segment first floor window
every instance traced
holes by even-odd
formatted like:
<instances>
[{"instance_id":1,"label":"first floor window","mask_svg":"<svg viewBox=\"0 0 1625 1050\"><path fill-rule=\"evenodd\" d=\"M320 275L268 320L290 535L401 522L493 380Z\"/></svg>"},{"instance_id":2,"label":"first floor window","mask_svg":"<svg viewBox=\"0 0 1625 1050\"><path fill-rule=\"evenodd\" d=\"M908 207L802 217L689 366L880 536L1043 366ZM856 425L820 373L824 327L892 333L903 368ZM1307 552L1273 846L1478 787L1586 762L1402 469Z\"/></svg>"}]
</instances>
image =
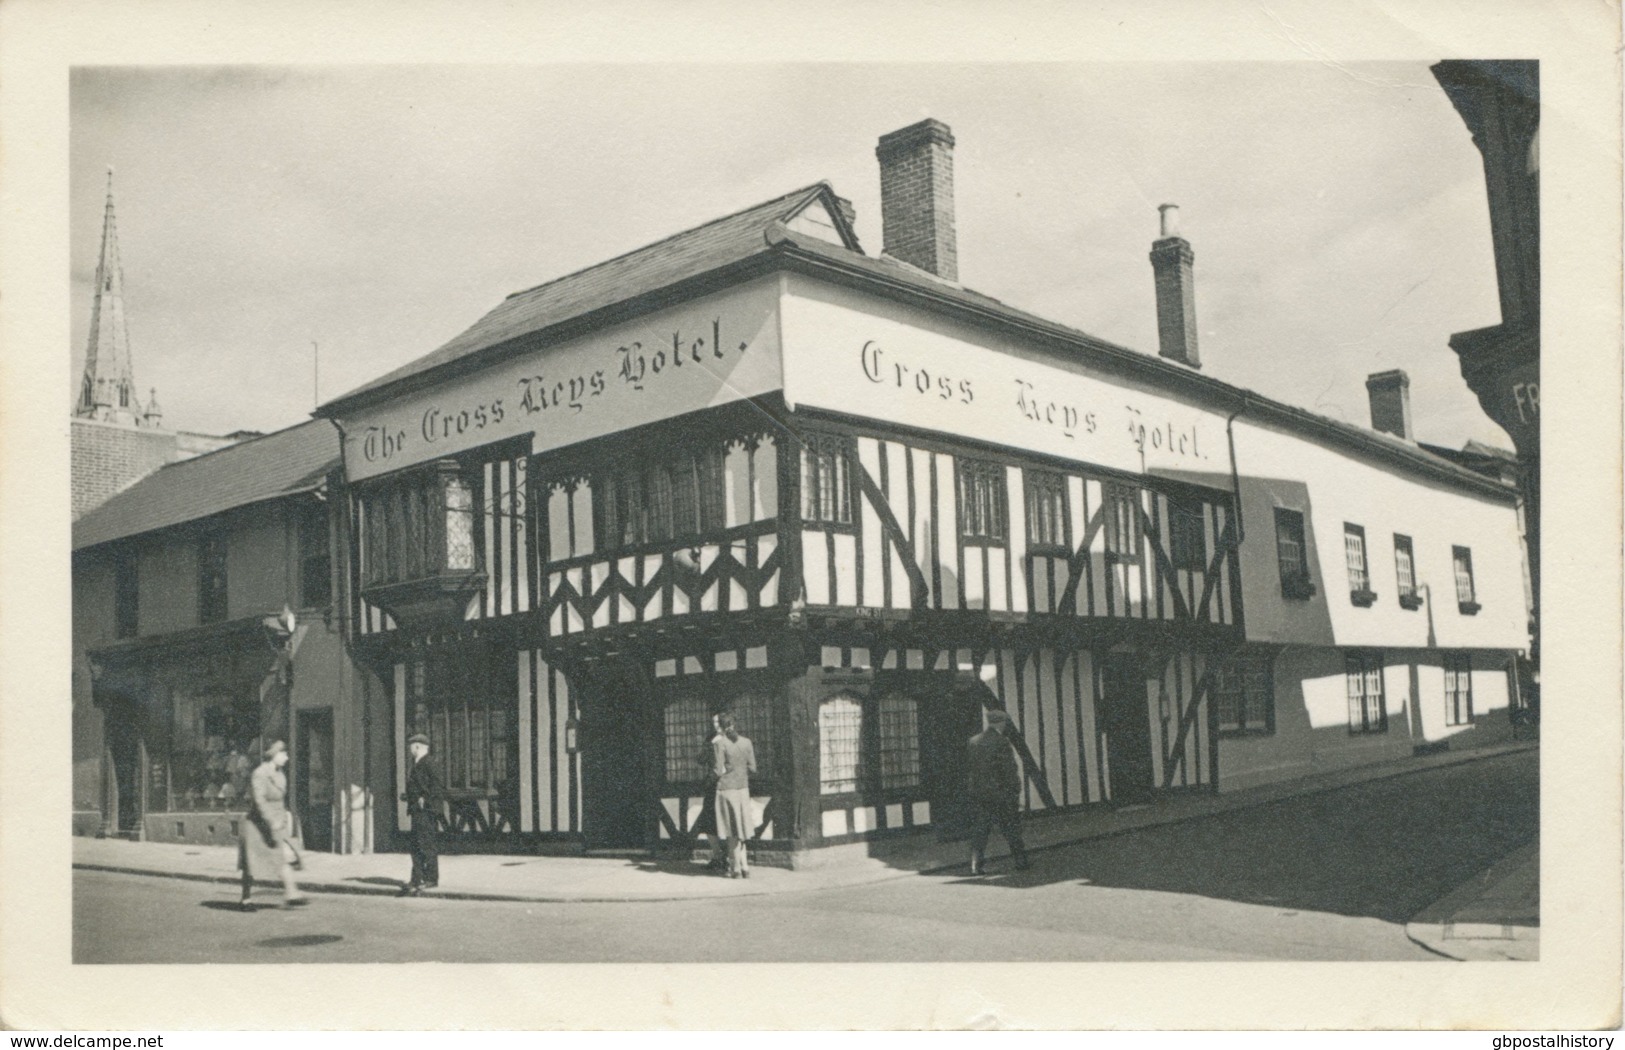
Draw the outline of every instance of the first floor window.
<instances>
[{"instance_id":1,"label":"first floor window","mask_svg":"<svg viewBox=\"0 0 1625 1050\"><path fill-rule=\"evenodd\" d=\"M1169 497L1167 504L1168 510L1170 545L1170 561L1175 569L1202 571L1206 568L1206 543L1201 501L1187 497Z\"/></svg>"},{"instance_id":2,"label":"first floor window","mask_svg":"<svg viewBox=\"0 0 1625 1050\"><path fill-rule=\"evenodd\" d=\"M596 549L602 551L691 537L723 528L725 517L723 447L719 444L700 449L650 457L628 456L626 465L596 473L592 480Z\"/></svg>"},{"instance_id":3,"label":"first floor window","mask_svg":"<svg viewBox=\"0 0 1625 1050\"><path fill-rule=\"evenodd\" d=\"M222 531L214 530L204 534L199 542L198 557L198 606L200 623L209 623L224 620L228 615L227 586L226 538Z\"/></svg>"},{"instance_id":4,"label":"first floor window","mask_svg":"<svg viewBox=\"0 0 1625 1050\"><path fill-rule=\"evenodd\" d=\"M1226 735L1269 734L1274 732L1273 652L1261 649L1244 649L1220 663L1215 669L1212 690L1220 733Z\"/></svg>"},{"instance_id":5,"label":"first floor window","mask_svg":"<svg viewBox=\"0 0 1625 1050\"><path fill-rule=\"evenodd\" d=\"M1444 661L1444 683L1446 707L1446 723L1451 726L1470 725L1473 719L1473 710L1471 676L1471 663L1469 655L1465 654L1446 654Z\"/></svg>"},{"instance_id":6,"label":"first floor window","mask_svg":"<svg viewBox=\"0 0 1625 1050\"><path fill-rule=\"evenodd\" d=\"M1368 570L1364 528L1361 526L1345 522L1345 560L1348 573L1350 592L1356 595L1370 591L1370 579Z\"/></svg>"},{"instance_id":7,"label":"first floor window","mask_svg":"<svg viewBox=\"0 0 1625 1050\"><path fill-rule=\"evenodd\" d=\"M1026 524L1029 549L1048 549L1069 551L1070 542L1066 498L1066 480L1063 475L1030 469L1025 471Z\"/></svg>"},{"instance_id":8,"label":"first floor window","mask_svg":"<svg viewBox=\"0 0 1625 1050\"><path fill-rule=\"evenodd\" d=\"M1383 666L1381 652L1357 651L1346 654L1346 682L1349 710L1349 727L1351 733L1383 733L1388 729L1383 687Z\"/></svg>"},{"instance_id":9,"label":"first floor window","mask_svg":"<svg viewBox=\"0 0 1625 1050\"><path fill-rule=\"evenodd\" d=\"M474 486L455 461L449 460L370 484L360 491L362 584L368 586L418 580L449 571L472 572L479 569ZM327 574L320 564L326 550L325 515L318 525L316 510L311 510L309 522L301 524L300 544L311 559L304 566L313 595L325 594L325 584L318 588L315 576Z\"/></svg>"},{"instance_id":10,"label":"first floor window","mask_svg":"<svg viewBox=\"0 0 1625 1050\"><path fill-rule=\"evenodd\" d=\"M850 441L831 435L807 435L804 440L801 459L802 515L804 521L827 524L850 524L852 520L849 468Z\"/></svg>"},{"instance_id":11,"label":"first floor window","mask_svg":"<svg viewBox=\"0 0 1625 1050\"><path fill-rule=\"evenodd\" d=\"M121 557L115 566L115 636L120 639L136 637L139 630L139 587L138 564L134 553Z\"/></svg>"},{"instance_id":12,"label":"first floor window","mask_svg":"<svg viewBox=\"0 0 1625 1050\"><path fill-rule=\"evenodd\" d=\"M997 544L1002 544L1007 533L1007 517L1004 467L997 464L961 459L958 468L960 494L960 525L962 538Z\"/></svg>"},{"instance_id":13,"label":"first floor window","mask_svg":"<svg viewBox=\"0 0 1625 1050\"><path fill-rule=\"evenodd\" d=\"M1453 549L1453 566L1458 604L1462 612L1467 613L1476 612L1479 607L1477 603L1470 548L1456 545Z\"/></svg>"},{"instance_id":14,"label":"first floor window","mask_svg":"<svg viewBox=\"0 0 1625 1050\"><path fill-rule=\"evenodd\" d=\"M1105 548L1107 553L1122 558L1139 557L1141 536L1139 506L1139 490L1126 485L1106 485L1105 490Z\"/></svg>"},{"instance_id":15,"label":"first floor window","mask_svg":"<svg viewBox=\"0 0 1625 1050\"><path fill-rule=\"evenodd\" d=\"M1401 599L1415 598L1417 591L1414 557L1411 537L1395 533L1394 538L1395 564L1398 592Z\"/></svg>"},{"instance_id":16,"label":"first floor window","mask_svg":"<svg viewBox=\"0 0 1625 1050\"><path fill-rule=\"evenodd\" d=\"M862 741L863 729L863 703L861 698L848 693L841 693L822 702L819 708L818 724L819 730L820 794L839 794L857 791L864 774Z\"/></svg>"},{"instance_id":17,"label":"first floor window","mask_svg":"<svg viewBox=\"0 0 1625 1050\"><path fill-rule=\"evenodd\" d=\"M329 605L331 561L326 503L310 502L299 506L296 512L296 541L299 551L300 564L299 583L299 605L303 608L320 608Z\"/></svg>"},{"instance_id":18,"label":"first floor window","mask_svg":"<svg viewBox=\"0 0 1625 1050\"><path fill-rule=\"evenodd\" d=\"M1278 563L1283 596L1290 598L1306 598L1312 596L1314 591L1309 572L1306 552L1304 518L1301 512L1285 508L1275 508L1275 516Z\"/></svg>"}]
</instances>

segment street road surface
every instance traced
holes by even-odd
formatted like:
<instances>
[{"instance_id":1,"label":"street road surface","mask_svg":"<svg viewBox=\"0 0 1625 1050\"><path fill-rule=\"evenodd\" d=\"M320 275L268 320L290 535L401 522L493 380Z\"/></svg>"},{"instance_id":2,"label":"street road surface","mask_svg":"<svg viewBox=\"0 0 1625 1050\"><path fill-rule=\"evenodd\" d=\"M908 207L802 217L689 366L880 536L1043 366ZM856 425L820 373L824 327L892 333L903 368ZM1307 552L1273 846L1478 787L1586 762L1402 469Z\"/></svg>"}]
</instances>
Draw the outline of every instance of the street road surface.
<instances>
[{"instance_id":1,"label":"street road surface","mask_svg":"<svg viewBox=\"0 0 1625 1050\"><path fill-rule=\"evenodd\" d=\"M903 877L870 885L711 901L536 904L316 894L305 910L281 909L275 891L260 893L257 914L237 913L235 886L78 870L74 880L74 960L79 963L360 962L1094 961L1099 960L1423 960L1440 958L1404 936L1405 920L1538 833L1538 753L1523 752L1380 780L1331 792L1039 852L1027 873L996 863L993 876L973 880L963 873Z\"/></svg>"}]
</instances>

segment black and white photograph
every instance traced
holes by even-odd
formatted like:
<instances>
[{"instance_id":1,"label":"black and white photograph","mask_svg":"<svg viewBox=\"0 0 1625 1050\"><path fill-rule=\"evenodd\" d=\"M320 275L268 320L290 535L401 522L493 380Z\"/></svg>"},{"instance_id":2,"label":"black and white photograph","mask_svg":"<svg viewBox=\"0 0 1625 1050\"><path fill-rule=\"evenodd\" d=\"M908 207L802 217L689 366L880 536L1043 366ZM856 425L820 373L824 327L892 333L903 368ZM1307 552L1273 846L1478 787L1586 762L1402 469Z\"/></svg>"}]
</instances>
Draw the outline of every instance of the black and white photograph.
<instances>
[{"instance_id":1,"label":"black and white photograph","mask_svg":"<svg viewBox=\"0 0 1625 1050\"><path fill-rule=\"evenodd\" d=\"M1618 674L1579 671L1575 644L1618 670L1618 181L1583 205L1548 140L1574 140L1573 73L1540 49L1464 51L1454 39L1328 60L1315 50L1108 57L871 53L843 60L697 53L617 61L603 40L574 61L457 56L350 61L331 39L305 57L76 58L60 67L62 244L39 258L54 309L32 410L60 443L47 474L62 524L38 542L61 565L58 655L32 701L54 707L52 847L63 860L56 951L77 979L178 981L199 966L254 964L297 983L342 964L532 964L608 985L606 963L794 992L758 964L908 964L921 981L978 989L976 973L1059 975L1071 964L1198 963L1181 981L1261 962L1320 985L1331 1027L1479 1027L1466 1003L1568 964L1618 995L1618 951L1576 955L1560 927L1589 910L1619 946L1619 871L1577 896L1554 841L1618 860ZM1577 204L1606 232L1600 344L1581 346L1549 287L1578 267L1551 230ZM628 1014L610 1027L967 1027L976 1016L818 1015L815 996L778 1015ZM1202 1025L1190 1005L1097 1002L1040 1027ZM1562 429L1590 361L1604 391L1590 452ZM1588 504L1605 562L1553 567ZM1381 971L1414 988L1364 1015L1352 987ZM1605 995L1539 1022L1608 1025ZM1465 975L1475 990L1456 1005L1411 999ZM581 1027L557 1001L511 1027ZM1542 333L1554 457L1542 468ZM462 1017L415 1012L375 1027L463 1025ZM1222 1026L1291 1024L1256 1008ZM1544 475L1568 515L1541 513ZM305 1027L297 1008L252 1024ZM13 574L6 610L28 615Z\"/></svg>"}]
</instances>

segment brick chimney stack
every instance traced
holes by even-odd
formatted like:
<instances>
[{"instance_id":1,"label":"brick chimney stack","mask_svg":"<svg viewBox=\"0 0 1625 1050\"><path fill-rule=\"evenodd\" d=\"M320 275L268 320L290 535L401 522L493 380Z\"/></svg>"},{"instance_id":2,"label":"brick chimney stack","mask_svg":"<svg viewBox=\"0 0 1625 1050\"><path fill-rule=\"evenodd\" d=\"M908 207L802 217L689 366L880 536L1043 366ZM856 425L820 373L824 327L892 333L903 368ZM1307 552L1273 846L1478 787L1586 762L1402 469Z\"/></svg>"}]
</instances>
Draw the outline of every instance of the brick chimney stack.
<instances>
[{"instance_id":1,"label":"brick chimney stack","mask_svg":"<svg viewBox=\"0 0 1625 1050\"><path fill-rule=\"evenodd\" d=\"M1159 205L1160 221L1160 238L1153 243L1150 258L1154 273L1160 356L1194 368L1200 368L1194 301L1193 254L1190 244L1178 234L1178 206L1174 204Z\"/></svg>"},{"instance_id":2,"label":"brick chimney stack","mask_svg":"<svg viewBox=\"0 0 1625 1050\"><path fill-rule=\"evenodd\" d=\"M880 164L884 253L953 282L958 280L954 208L952 153L955 142L949 126L931 118L882 136L875 151Z\"/></svg>"},{"instance_id":3,"label":"brick chimney stack","mask_svg":"<svg viewBox=\"0 0 1625 1050\"><path fill-rule=\"evenodd\" d=\"M1408 441L1413 440L1412 425L1409 397L1409 380L1406 372L1397 369L1369 375L1366 382L1368 392L1372 428L1377 431L1392 434Z\"/></svg>"}]
</instances>

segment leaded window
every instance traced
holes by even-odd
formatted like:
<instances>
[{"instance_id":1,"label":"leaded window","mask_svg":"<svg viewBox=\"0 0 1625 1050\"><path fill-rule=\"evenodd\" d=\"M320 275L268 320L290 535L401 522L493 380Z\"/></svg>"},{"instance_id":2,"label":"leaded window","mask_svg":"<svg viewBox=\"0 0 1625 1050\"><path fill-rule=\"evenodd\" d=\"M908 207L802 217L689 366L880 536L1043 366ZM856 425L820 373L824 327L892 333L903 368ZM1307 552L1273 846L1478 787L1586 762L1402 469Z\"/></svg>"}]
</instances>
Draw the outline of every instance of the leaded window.
<instances>
[{"instance_id":1,"label":"leaded window","mask_svg":"<svg viewBox=\"0 0 1625 1050\"><path fill-rule=\"evenodd\" d=\"M962 538L992 544L1002 544L1007 534L1007 520L1005 468L997 464L961 459L958 466L959 488L959 519Z\"/></svg>"},{"instance_id":2,"label":"leaded window","mask_svg":"<svg viewBox=\"0 0 1625 1050\"><path fill-rule=\"evenodd\" d=\"M1028 469L1025 473L1026 517L1027 538L1030 549L1041 550L1069 551L1070 537L1065 476L1051 472Z\"/></svg>"},{"instance_id":3,"label":"leaded window","mask_svg":"<svg viewBox=\"0 0 1625 1050\"><path fill-rule=\"evenodd\" d=\"M457 464L447 459L427 469L415 470L365 486L359 496L363 523L362 580L365 587L426 579L447 572L478 572L481 556L475 519L477 511L474 485ZM316 525L312 522L308 536L313 557L317 546ZM311 567L313 585L316 567Z\"/></svg>"},{"instance_id":4,"label":"leaded window","mask_svg":"<svg viewBox=\"0 0 1625 1050\"><path fill-rule=\"evenodd\" d=\"M852 518L849 467L850 443L842 438L829 435L807 435L803 441L801 461L802 517L807 522L830 524L851 524Z\"/></svg>"},{"instance_id":5,"label":"leaded window","mask_svg":"<svg viewBox=\"0 0 1625 1050\"><path fill-rule=\"evenodd\" d=\"M667 703L663 713L665 750L664 757L665 778L668 783L687 783L704 781L707 777L706 763L709 758L708 742L713 732L712 712L706 698L698 693L686 693Z\"/></svg>"},{"instance_id":6,"label":"leaded window","mask_svg":"<svg viewBox=\"0 0 1625 1050\"><path fill-rule=\"evenodd\" d=\"M1141 554L1140 490L1131 486L1110 484L1105 487L1105 541L1107 554L1123 559L1137 558Z\"/></svg>"},{"instance_id":7,"label":"leaded window","mask_svg":"<svg viewBox=\"0 0 1625 1050\"><path fill-rule=\"evenodd\" d=\"M1380 652L1356 651L1346 654L1345 672L1349 711L1349 729L1351 733L1381 733L1387 731L1387 717L1384 698L1382 657Z\"/></svg>"},{"instance_id":8,"label":"leaded window","mask_svg":"<svg viewBox=\"0 0 1625 1050\"><path fill-rule=\"evenodd\" d=\"M511 791L515 741L506 705L512 701L512 686L493 671L499 662L478 646L452 646L414 655L407 668L408 733L426 733L448 790L475 796L497 796Z\"/></svg>"},{"instance_id":9,"label":"leaded window","mask_svg":"<svg viewBox=\"0 0 1625 1050\"><path fill-rule=\"evenodd\" d=\"M1175 569L1202 571L1206 568L1206 542L1203 514L1204 503L1194 498L1173 496L1167 500L1170 544L1170 562Z\"/></svg>"},{"instance_id":10,"label":"leaded window","mask_svg":"<svg viewBox=\"0 0 1625 1050\"><path fill-rule=\"evenodd\" d=\"M724 451L720 445L695 452L685 450L656 457L629 456L625 465L597 472L592 478L593 508L596 548L602 551L692 537L722 528L725 522Z\"/></svg>"},{"instance_id":11,"label":"leaded window","mask_svg":"<svg viewBox=\"0 0 1625 1050\"><path fill-rule=\"evenodd\" d=\"M756 780L767 783L776 773L775 753L778 736L776 712L772 690L746 687L736 692L725 708L733 714L737 731L752 740L757 764Z\"/></svg>"},{"instance_id":12,"label":"leaded window","mask_svg":"<svg viewBox=\"0 0 1625 1050\"><path fill-rule=\"evenodd\" d=\"M863 734L864 713L862 700L848 693L840 693L820 703L818 719L819 726L820 794L839 794L857 791L864 774L862 738Z\"/></svg>"},{"instance_id":13,"label":"leaded window","mask_svg":"<svg viewBox=\"0 0 1625 1050\"><path fill-rule=\"evenodd\" d=\"M913 697L899 693L889 693L881 697L878 710L880 786L883 790L901 789L917 786L920 781L920 764L917 702Z\"/></svg>"}]
</instances>

